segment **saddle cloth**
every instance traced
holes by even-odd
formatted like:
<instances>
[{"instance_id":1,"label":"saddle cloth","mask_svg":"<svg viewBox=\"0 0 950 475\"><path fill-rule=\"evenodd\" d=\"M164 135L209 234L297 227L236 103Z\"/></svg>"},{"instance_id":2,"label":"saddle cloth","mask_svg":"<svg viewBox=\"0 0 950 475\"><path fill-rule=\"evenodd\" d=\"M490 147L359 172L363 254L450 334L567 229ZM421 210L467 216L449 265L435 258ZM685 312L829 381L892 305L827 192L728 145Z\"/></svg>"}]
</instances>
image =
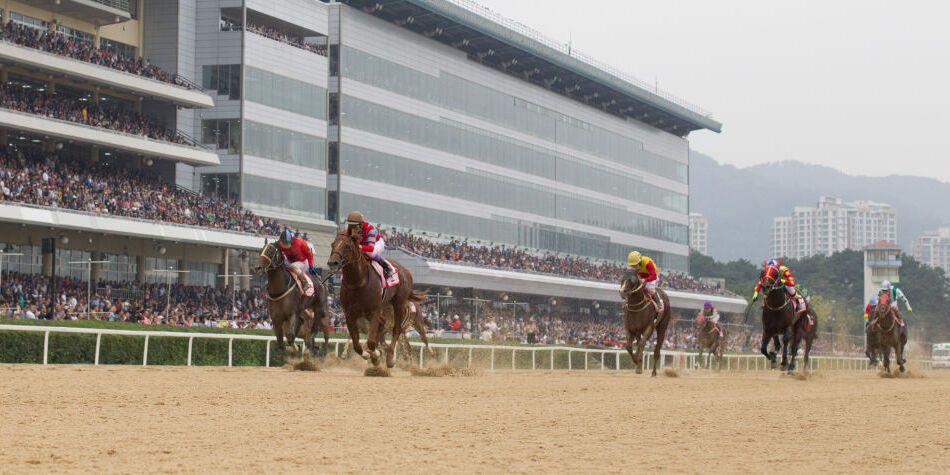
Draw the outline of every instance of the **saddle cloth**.
<instances>
[{"instance_id":1,"label":"saddle cloth","mask_svg":"<svg viewBox=\"0 0 950 475\"><path fill-rule=\"evenodd\" d=\"M304 290L303 284L295 272L290 272L295 281L298 288L305 296L310 297L314 295L314 291L315 287L313 281L310 276L304 273L304 277L310 285L306 293Z\"/></svg>"},{"instance_id":2,"label":"saddle cloth","mask_svg":"<svg viewBox=\"0 0 950 475\"><path fill-rule=\"evenodd\" d=\"M387 281L384 276L384 271L382 265L375 261L371 261L372 266L375 271L379 277L383 288L384 289L396 286L400 283L398 269L394 266L387 259L386 263L387 262L393 270L392 275Z\"/></svg>"}]
</instances>

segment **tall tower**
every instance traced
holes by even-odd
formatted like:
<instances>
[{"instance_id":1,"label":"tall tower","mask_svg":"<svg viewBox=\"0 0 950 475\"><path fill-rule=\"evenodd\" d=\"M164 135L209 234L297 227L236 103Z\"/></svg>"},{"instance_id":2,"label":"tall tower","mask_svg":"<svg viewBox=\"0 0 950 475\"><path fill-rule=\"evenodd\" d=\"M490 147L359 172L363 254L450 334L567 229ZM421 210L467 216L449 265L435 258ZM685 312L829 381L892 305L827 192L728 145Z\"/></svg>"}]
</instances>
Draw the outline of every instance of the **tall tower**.
<instances>
[{"instance_id":1,"label":"tall tower","mask_svg":"<svg viewBox=\"0 0 950 475\"><path fill-rule=\"evenodd\" d=\"M864 252L864 301L866 302L879 291L882 282L887 279L893 283L899 283L899 269L901 265L900 256L900 249L895 243L886 241L879 241L865 247Z\"/></svg>"}]
</instances>

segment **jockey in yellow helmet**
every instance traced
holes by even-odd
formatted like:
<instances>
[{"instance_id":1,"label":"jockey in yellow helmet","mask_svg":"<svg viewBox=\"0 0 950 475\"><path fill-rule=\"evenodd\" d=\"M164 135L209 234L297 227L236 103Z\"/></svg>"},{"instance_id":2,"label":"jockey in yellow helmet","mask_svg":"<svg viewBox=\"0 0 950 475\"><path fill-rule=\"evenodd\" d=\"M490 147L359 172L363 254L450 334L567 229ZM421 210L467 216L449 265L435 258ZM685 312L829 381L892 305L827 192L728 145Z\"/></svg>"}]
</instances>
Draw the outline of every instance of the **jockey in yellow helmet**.
<instances>
[{"instance_id":1,"label":"jockey in yellow helmet","mask_svg":"<svg viewBox=\"0 0 950 475\"><path fill-rule=\"evenodd\" d=\"M659 271L657 266L651 258L642 255L637 251L632 251L628 254L627 263L630 268L628 272L635 272L640 280L643 284L643 289L653 302L658 316L664 311L664 304L656 290L658 282Z\"/></svg>"}]
</instances>

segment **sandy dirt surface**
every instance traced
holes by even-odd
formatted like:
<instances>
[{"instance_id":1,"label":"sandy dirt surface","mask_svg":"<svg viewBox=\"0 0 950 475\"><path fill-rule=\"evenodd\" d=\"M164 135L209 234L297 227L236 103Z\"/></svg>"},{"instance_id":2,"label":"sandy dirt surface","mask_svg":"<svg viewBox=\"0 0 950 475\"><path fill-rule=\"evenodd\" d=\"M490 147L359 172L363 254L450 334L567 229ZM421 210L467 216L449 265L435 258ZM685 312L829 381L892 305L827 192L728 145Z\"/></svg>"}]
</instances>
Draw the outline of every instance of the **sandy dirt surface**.
<instances>
[{"instance_id":1,"label":"sandy dirt surface","mask_svg":"<svg viewBox=\"0 0 950 475\"><path fill-rule=\"evenodd\" d=\"M391 378L367 378L359 371L337 368L319 372L293 372L283 369L163 368L0 365L0 472L135 472L150 471L383 472L584 472L597 471L756 472L950 472L950 372L919 373L916 378L884 379L873 373L824 372L803 380L772 373L722 374L682 373L679 378L637 376L629 372L497 372L468 377L427 378L396 371Z\"/></svg>"}]
</instances>

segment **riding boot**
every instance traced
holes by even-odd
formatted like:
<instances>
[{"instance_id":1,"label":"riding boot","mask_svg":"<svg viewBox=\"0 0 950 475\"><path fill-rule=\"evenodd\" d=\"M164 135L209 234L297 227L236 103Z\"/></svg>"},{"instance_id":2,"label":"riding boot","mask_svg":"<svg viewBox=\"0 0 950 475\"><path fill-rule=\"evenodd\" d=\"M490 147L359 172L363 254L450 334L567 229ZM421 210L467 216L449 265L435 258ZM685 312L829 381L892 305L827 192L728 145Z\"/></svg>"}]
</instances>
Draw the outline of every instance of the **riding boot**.
<instances>
[{"instance_id":1,"label":"riding boot","mask_svg":"<svg viewBox=\"0 0 950 475\"><path fill-rule=\"evenodd\" d=\"M305 295L309 293L311 284L309 279L305 276L305 272L293 266L294 272L300 281Z\"/></svg>"},{"instance_id":2,"label":"riding boot","mask_svg":"<svg viewBox=\"0 0 950 475\"><path fill-rule=\"evenodd\" d=\"M663 301L658 292L654 292L652 295L656 312L655 320L659 320L664 310L664 305Z\"/></svg>"},{"instance_id":3,"label":"riding boot","mask_svg":"<svg viewBox=\"0 0 950 475\"><path fill-rule=\"evenodd\" d=\"M797 306L796 312L796 316L799 316L805 313L807 309L807 305L805 301L801 296L797 296L795 300L796 300Z\"/></svg>"},{"instance_id":4,"label":"riding boot","mask_svg":"<svg viewBox=\"0 0 950 475\"><path fill-rule=\"evenodd\" d=\"M384 274L384 278L387 280L391 279L393 275L393 269L390 263L383 259L379 261L383 268Z\"/></svg>"}]
</instances>

